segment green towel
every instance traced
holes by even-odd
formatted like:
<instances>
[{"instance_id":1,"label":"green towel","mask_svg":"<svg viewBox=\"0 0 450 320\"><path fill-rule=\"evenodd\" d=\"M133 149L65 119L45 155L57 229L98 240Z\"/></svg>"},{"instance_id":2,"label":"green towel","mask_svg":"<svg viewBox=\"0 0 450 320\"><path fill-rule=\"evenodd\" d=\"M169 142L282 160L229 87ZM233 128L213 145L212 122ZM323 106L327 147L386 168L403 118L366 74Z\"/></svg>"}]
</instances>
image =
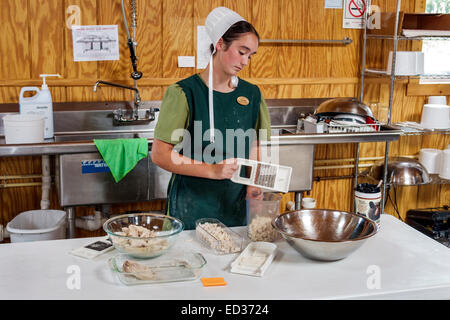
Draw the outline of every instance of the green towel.
<instances>
[{"instance_id":1,"label":"green towel","mask_svg":"<svg viewBox=\"0 0 450 320\"><path fill-rule=\"evenodd\" d=\"M117 183L127 175L136 165L139 161L148 156L148 140L145 138L139 138L135 139L94 139L94 143L108 166L116 182Z\"/></svg>"}]
</instances>

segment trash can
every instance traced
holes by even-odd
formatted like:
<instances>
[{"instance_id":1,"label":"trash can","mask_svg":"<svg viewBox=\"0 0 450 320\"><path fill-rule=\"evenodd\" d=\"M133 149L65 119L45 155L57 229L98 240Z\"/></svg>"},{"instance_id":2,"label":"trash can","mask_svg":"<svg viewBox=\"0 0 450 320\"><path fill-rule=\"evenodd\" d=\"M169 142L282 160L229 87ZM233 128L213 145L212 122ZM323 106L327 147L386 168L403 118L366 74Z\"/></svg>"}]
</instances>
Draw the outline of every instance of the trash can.
<instances>
[{"instance_id":1,"label":"trash can","mask_svg":"<svg viewBox=\"0 0 450 320\"><path fill-rule=\"evenodd\" d=\"M10 235L11 242L23 242L62 239L66 239L66 212L59 210L33 210L29 211L26 211L19 214L8 223L6 228Z\"/></svg>"}]
</instances>

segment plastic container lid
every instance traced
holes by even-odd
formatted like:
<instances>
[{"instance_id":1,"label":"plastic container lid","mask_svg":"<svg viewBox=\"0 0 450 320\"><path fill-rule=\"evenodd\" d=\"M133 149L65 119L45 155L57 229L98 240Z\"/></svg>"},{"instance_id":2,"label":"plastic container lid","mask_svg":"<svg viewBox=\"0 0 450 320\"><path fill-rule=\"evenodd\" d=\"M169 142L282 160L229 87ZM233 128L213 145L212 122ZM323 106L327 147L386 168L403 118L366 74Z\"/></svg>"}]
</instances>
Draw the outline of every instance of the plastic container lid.
<instances>
[{"instance_id":1,"label":"plastic container lid","mask_svg":"<svg viewBox=\"0 0 450 320\"><path fill-rule=\"evenodd\" d=\"M268 242L251 242L245 249L236 259L231 265L231 272L253 276L263 276L266 271L273 260L275 256L277 247L275 244Z\"/></svg>"}]
</instances>

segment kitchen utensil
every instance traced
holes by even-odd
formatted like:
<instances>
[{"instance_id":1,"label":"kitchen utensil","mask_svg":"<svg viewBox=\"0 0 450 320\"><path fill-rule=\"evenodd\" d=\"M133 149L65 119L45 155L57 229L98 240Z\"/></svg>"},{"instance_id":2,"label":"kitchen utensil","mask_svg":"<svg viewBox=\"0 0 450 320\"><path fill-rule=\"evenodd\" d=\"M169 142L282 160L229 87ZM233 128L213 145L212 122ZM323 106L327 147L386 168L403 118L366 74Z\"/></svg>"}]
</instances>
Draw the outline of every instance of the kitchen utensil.
<instances>
[{"instance_id":1,"label":"kitchen utensil","mask_svg":"<svg viewBox=\"0 0 450 320\"><path fill-rule=\"evenodd\" d=\"M280 194L268 192L264 194L262 199L247 199L247 234L250 239L254 241L265 241L272 242L276 240L278 233L272 229L271 221L280 213L280 206L281 196Z\"/></svg>"},{"instance_id":2,"label":"kitchen utensil","mask_svg":"<svg viewBox=\"0 0 450 320\"><path fill-rule=\"evenodd\" d=\"M265 189L287 193L289 188L292 170L291 167L284 166L263 162L239 158L237 158L237 162L238 168L232 176L231 181L242 184L259 187Z\"/></svg>"},{"instance_id":3,"label":"kitchen utensil","mask_svg":"<svg viewBox=\"0 0 450 320\"><path fill-rule=\"evenodd\" d=\"M440 168L439 173L439 177L445 179L450 179L450 149L447 149L442 151L442 155Z\"/></svg>"},{"instance_id":4,"label":"kitchen utensil","mask_svg":"<svg viewBox=\"0 0 450 320\"><path fill-rule=\"evenodd\" d=\"M203 269L207 262L202 254L196 252L175 250L165 255L150 260L134 259L130 258L128 255L120 254L113 257L108 260L109 267L122 283L126 285L152 284L170 282L194 280L199 278ZM139 266L136 271L125 271L123 266L126 261L128 261Z\"/></svg>"},{"instance_id":5,"label":"kitchen utensil","mask_svg":"<svg viewBox=\"0 0 450 320\"><path fill-rule=\"evenodd\" d=\"M440 169L442 151L438 149L425 148L420 150L419 157L419 161L426 169L429 174L438 174Z\"/></svg>"},{"instance_id":6,"label":"kitchen utensil","mask_svg":"<svg viewBox=\"0 0 450 320\"><path fill-rule=\"evenodd\" d=\"M196 221L196 239L206 248L215 254L219 255L230 254L240 252L243 250L244 242L244 238L227 227L220 220L213 218L203 218Z\"/></svg>"},{"instance_id":7,"label":"kitchen utensil","mask_svg":"<svg viewBox=\"0 0 450 320\"><path fill-rule=\"evenodd\" d=\"M184 224L180 220L173 217L161 214L151 213L138 213L136 214L126 214L111 218L104 223L103 228L105 232L109 235L115 248L120 252L136 258L150 258L159 256L167 252L173 246L182 230L184 229ZM127 230L131 230L135 229L139 226L139 235L134 236L126 235ZM143 229L148 229L148 232Z\"/></svg>"},{"instance_id":8,"label":"kitchen utensil","mask_svg":"<svg viewBox=\"0 0 450 320\"><path fill-rule=\"evenodd\" d=\"M330 261L334 261L342 259L348 256L356 250L369 238L376 234L378 229L375 223L368 218L352 213L334 210L316 209L303 210L288 212L281 215L273 220L272 225L283 237L288 243L292 247L305 257L316 260Z\"/></svg>"},{"instance_id":9,"label":"kitchen utensil","mask_svg":"<svg viewBox=\"0 0 450 320\"><path fill-rule=\"evenodd\" d=\"M342 114L351 114L358 115L364 117L369 117L374 120L372 111L369 106L359 101L355 98L335 98L326 101L320 104L314 113L316 116L323 117L327 117L334 116Z\"/></svg>"},{"instance_id":10,"label":"kitchen utensil","mask_svg":"<svg viewBox=\"0 0 450 320\"><path fill-rule=\"evenodd\" d=\"M421 124L424 127L430 129L445 129L450 127L449 116L450 118L450 107L446 105L434 104L425 104L422 109Z\"/></svg>"},{"instance_id":11,"label":"kitchen utensil","mask_svg":"<svg viewBox=\"0 0 450 320\"><path fill-rule=\"evenodd\" d=\"M446 96L429 96L428 100L428 104L432 104L447 105Z\"/></svg>"},{"instance_id":12,"label":"kitchen utensil","mask_svg":"<svg viewBox=\"0 0 450 320\"><path fill-rule=\"evenodd\" d=\"M419 185L431 183L431 179L425 167L418 161L414 159L403 157L390 157L388 161L387 184L400 185L406 186L409 185ZM361 173L361 175L366 176L375 180L378 181L384 177L384 161L380 161L367 170Z\"/></svg>"}]
</instances>

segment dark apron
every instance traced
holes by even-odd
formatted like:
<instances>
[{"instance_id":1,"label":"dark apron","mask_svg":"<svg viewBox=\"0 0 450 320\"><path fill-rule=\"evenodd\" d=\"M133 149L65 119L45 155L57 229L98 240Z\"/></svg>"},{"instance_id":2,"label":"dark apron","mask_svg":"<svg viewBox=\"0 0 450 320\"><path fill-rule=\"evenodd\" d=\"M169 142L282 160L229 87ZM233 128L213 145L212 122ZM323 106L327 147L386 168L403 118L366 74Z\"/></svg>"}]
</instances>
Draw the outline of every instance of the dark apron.
<instances>
[{"instance_id":1,"label":"dark apron","mask_svg":"<svg viewBox=\"0 0 450 320\"><path fill-rule=\"evenodd\" d=\"M209 133L204 134L209 128L208 89L198 74L178 82L186 95L189 106L190 116L188 129L191 139L183 139L183 149L179 152L190 158L213 164L229 158L239 157L248 159L251 145L255 137L249 134L243 139L235 135L232 141L229 137L227 142L226 129L239 130L243 133L255 128L260 107L261 95L257 87L240 79L238 87L232 92L228 93L214 92L214 118L216 133L215 147L209 146ZM169 184L166 210L168 214L183 221L186 229L194 229L196 220L202 218L216 218L228 226L241 226L246 224L246 186L235 183L228 179L222 180L214 180L176 174L172 174ZM216 132L219 130L223 139L220 139L220 134ZM242 99L243 96L249 100Z\"/></svg>"}]
</instances>

